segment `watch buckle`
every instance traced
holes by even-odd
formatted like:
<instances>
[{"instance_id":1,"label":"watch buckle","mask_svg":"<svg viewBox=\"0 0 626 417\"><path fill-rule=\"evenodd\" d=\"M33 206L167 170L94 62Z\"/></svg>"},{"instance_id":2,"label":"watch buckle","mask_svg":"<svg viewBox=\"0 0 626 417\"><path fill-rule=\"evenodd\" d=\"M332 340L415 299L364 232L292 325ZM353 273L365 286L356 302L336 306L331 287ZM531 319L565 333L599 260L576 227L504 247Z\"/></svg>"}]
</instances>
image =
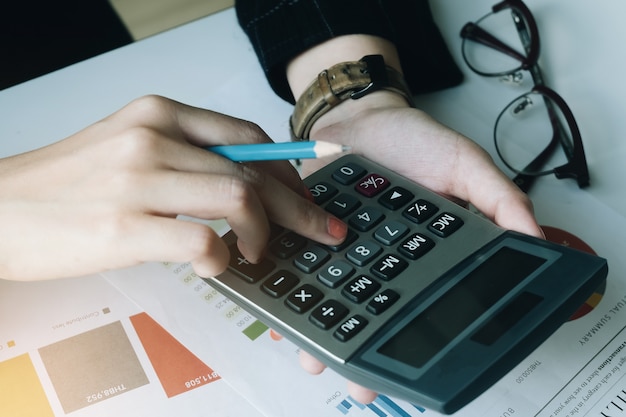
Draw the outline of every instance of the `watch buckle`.
<instances>
[{"instance_id":1,"label":"watch buckle","mask_svg":"<svg viewBox=\"0 0 626 417\"><path fill-rule=\"evenodd\" d=\"M360 90L352 92L350 96L351 99L358 99L370 93L385 87L389 86L387 72L383 56L381 55L368 55L363 57L360 61L366 63L366 68L360 71L368 73L370 77L370 83Z\"/></svg>"}]
</instances>

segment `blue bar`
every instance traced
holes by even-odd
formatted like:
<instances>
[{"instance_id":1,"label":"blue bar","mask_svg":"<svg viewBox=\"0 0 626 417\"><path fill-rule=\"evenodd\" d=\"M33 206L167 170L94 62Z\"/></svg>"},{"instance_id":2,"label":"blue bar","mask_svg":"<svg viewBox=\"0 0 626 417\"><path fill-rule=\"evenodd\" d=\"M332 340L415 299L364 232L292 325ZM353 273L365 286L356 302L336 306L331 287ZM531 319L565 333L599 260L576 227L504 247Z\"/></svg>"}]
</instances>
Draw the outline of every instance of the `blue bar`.
<instances>
[{"instance_id":1,"label":"blue bar","mask_svg":"<svg viewBox=\"0 0 626 417\"><path fill-rule=\"evenodd\" d=\"M346 398L360 409L363 410L367 407L361 403L355 400L350 396L349 396Z\"/></svg>"},{"instance_id":2,"label":"blue bar","mask_svg":"<svg viewBox=\"0 0 626 417\"><path fill-rule=\"evenodd\" d=\"M366 405L366 407L373 411L376 414L380 417L386 417L387 415L386 413L381 410L372 403Z\"/></svg>"},{"instance_id":3,"label":"blue bar","mask_svg":"<svg viewBox=\"0 0 626 417\"><path fill-rule=\"evenodd\" d=\"M425 413L426 411L426 409L420 406L413 404L412 404L416 409L422 413Z\"/></svg>"},{"instance_id":4,"label":"blue bar","mask_svg":"<svg viewBox=\"0 0 626 417\"><path fill-rule=\"evenodd\" d=\"M348 409L351 407L351 404L344 400L339 404L336 407L342 414L347 415L349 411ZM346 405L347 403L347 407Z\"/></svg>"},{"instance_id":5,"label":"blue bar","mask_svg":"<svg viewBox=\"0 0 626 417\"><path fill-rule=\"evenodd\" d=\"M376 403L380 405L394 417L411 417L411 415L405 411L396 403L388 397L384 395L379 394L375 401Z\"/></svg>"},{"instance_id":6,"label":"blue bar","mask_svg":"<svg viewBox=\"0 0 626 417\"><path fill-rule=\"evenodd\" d=\"M341 406L342 404L346 409L347 410L351 408L352 406L352 404L346 400L345 399L341 402Z\"/></svg>"},{"instance_id":7,"label":"blue bar","mask_svg":"<svg viewBox=\"0 0 626 417\"><path fill-rule=\"evenodd\" d=\"M286 142L272 143L250 144L225 145L206 147L205 149L211 152L218 154L236 162L257 161L282 160L297 159L307 159L316 158L317 155L314 149L316 142L312 141L300 141L298 142Z\"/></svg>"}]
</instances>

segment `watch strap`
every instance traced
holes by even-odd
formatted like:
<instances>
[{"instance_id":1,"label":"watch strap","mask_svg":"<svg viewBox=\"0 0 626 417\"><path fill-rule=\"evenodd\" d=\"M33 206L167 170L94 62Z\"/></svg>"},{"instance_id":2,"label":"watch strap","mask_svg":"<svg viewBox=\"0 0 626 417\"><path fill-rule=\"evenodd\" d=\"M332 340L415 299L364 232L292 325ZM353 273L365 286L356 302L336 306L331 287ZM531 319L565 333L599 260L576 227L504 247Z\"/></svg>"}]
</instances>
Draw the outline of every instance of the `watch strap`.
<instances>
[{"instance_id":1,"label":"watch strap","mask_svg":"<svg viewBox=\"0 0 626 417\"><path fill-rule=\"evenodd\" d=\"M316 121L333 107L348 99L358 99L372 92L380 90L386 90L394 92L403 96L412 107L413 101L409 88L400 72L385 64L382 55L369 55L358 61L344 62L335 65L319 73L316 79L310 84L297 101L290 122L292 140L300 141L308 140L311 128Z\"/></svg>"}]
</instances>

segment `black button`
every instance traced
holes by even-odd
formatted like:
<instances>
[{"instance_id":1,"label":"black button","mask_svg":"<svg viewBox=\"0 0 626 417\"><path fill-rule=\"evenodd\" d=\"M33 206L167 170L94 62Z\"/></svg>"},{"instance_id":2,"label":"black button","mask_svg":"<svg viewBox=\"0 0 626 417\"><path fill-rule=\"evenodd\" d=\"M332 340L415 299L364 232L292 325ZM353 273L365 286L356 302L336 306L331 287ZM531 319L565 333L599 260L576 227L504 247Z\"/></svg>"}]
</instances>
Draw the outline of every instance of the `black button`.
<instances>
[{"instance_id":1,"label":"black button","mask_svg":"<svg viewBox=\"0 0 626 417\"><path fill-rule=\"evenodd\" d=\"M332 199L325 207L326 210L337 217L342 218L348 215L358 208L361 204L359 200L354 196L350 194L340 194Z\"/></svg>"},{"instance_id":2,"label":"black button","mask_svg":"<svg viewBox=\"0 0 626 417\"><path fill-rule=\"evenodd\" d=\"M419 258L429 251L435 246L435 242L428 237L419 233L415 233L404 241L397 249L404 255L413 260L415 260Z\"/></svg>"},{"instance_id":3,"label":"black button","mask_svg":"<svg viewBox=\"0 0 626 417\"><path fill-rule=\"evenodd\" d=\"M241 253L235 243L229 247L230 253L230 258L229 267L245 280L251 283L255 283L266 276L275 269L276 265L271 261L267 259L263 259L260 263L254 264L250 263Z\"/></svg>"},{"instance_id":4,"label":"black button","mask_svg":"<svg viewBox=\"0 0 626 417\"><path fill-rule=\"evenodd\" d=\"M333 335L337 339L343 342L347 342L349 340L362 330L368 323L367 319L366 319L360 315L354 315L342 323L336 330Z\"/></svg>"},{"instance_id":5,"label":"black button","mask_svg":"<svg viewBox=\"0 0 626 417\"><path fill-rule=\"evenodd\" d=\"M332 178L338 182L344 185L348 185L354 182L366 174L366 170L358 164L352 163L347 163L333 172Z\"/></svg>"},{"instance_id":6,"label":"black button","mask_svg":"<svg viewBox=\"0 0 626 417\"><path fill-rule=\"evenodd\" d=\"M360 231L368 231L381 221L384 217L383 213L375 207L367 206L369 207L364 207L356 212L349 220L349 224Z\"/></svg>"},{"instance_id":7,"label":"black button","mask_svg":"<svg viewBox=\"0 0 626 417\"><path fill-rule=\"evenodd\" d=\"M457 216L450 213L443 213L433 221L430 224L428 228L432 232L441 237L447 237L459 229L464 223L462 219Z\"/></svg>"},{"instance_id":8,"label":"black button","mask_svg":"<svg viewBox=\"0 0 626 417\"><path fill-rule=\"evenodd\" d=\"M386 310L394 303L400 298L399 294L393 290L387 289L380 293L375 296L368 304L366 308L371 313L376 315L380 314Z\"/></svg>"},{"instance_id":9,"label":"black button","mask_svg":"<svg viewBox=\"0 0 626 417\"><path fill-rule=\"evenodd\" d=\"M320 182L309 188L314 198L314 202L318 205L322 204L329 200L330 198L338 192L337 188L330 184L326 182Z\"/></svg>"},{"instance_id":10,"label":"black button","mask_svg":"<svg viewBox=\"0 0 626 417\"><path fill-rule=\"evenodd\" d=\"M364 275L361 275L345 285L342 291L342 294L351 301L356 303L360 303L367 299L371 296L380 288L380 284L374 280Z\"/></svg>"},{"instance_id":11,"label":"black button","mask_svg":"<svg viewBox=\"0 0 626 417\"><path fill-rule=\"evenodd\" d=\"M298 284L299 280L294 274L288 271L282 270L277 272L271 276L263 283L261 287L264 292L275 298L281 297Z\"/></svg>"},{"instance_id":12,"label":"black button","mask_svg":"<svg viewBox=\"0 0 626 417\"><path fill-rule=\"evenodd\" d=\"M326 300L312 312L309 318L310 321L322 329L328 329L332 327L345 317L349 311L346 307L336 300Z\"/></svg>"},{"instance_id":13,"label":"black button","mask_svg":"<svg viewBox=\"0 0 626 417\"><path fill-rule=\"evenodd\" d=\"M309 284L304 284L291 293L285 301L286 306L299 313L303 313L311 308L323 298L323 294L320 290Z\"/></svg>"},{"instance_id":14,"label":"black button","mask_svg":"<svg viewBox=\"0 0 626 417\"><path fill-rule=\"evenodd\" d=\"M371 268L371 272L380 278L384 280L388 281L394 278L408 266L408 262L396 255L390 254L385 256L375 263Z\"/></svg>"},{"instance_id":15,"label":"black button","mask_svg":"<svg viewBox=\"0 0 626 417\"><path fill-rule=\"evenodd\" d=\"M270 251L276 256L282 259L290 258L296 253L303 248L306 243L306 239L303 237L293 232L289 232L272 243L270 247Z\"/></svg>"},{"instance_id":16,"label":"black button","mask_svg":"<svg viewBox=\"0 0 626 417\"><path fill-rule=\"evenodd\" d=\"M384 194L383 194L379 200L379 203L385 207L392 210L396 210L405 206L413 199L414 195L407 190L401 187L394 187Z\"/></svg>"},{"instance_id":17,"label":"black button","mask_svg":"<svg viewBox=\"0 0 626 417\"><path fill-rule=\"evenodd\" d=\"M415 223L419 224L422 223L433 216L438 210L437 206L427 201L422 199L418 199L403 211L403 215Z\"/></svg>"}]
</instances>

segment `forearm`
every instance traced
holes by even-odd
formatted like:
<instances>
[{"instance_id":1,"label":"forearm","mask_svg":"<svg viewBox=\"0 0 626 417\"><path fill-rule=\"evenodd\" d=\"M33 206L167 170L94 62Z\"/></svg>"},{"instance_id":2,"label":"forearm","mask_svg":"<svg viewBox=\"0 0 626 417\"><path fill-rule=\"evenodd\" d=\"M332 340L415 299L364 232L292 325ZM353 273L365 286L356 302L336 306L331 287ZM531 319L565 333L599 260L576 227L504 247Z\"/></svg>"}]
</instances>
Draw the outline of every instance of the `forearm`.
<instances>
[{"instance_id":1,"label":"forearm","mask_svg":"<svg viewBox=\"0 0 626 417\"><path fill-rule=\"evenodd\" d=\"M350 61L357 61L367 55L383 55L386 64L403 73L397 49L393 43L381 37L359 34L361 35L345 35L328 40L300 54L288 63L287 70L287 81L296 100L306 88L318 75L323 70L341 62Z\"/></svg>"},{"instance_id":2,"label":"forearm","mask_svg":"<svg viewBox=\"0 0 626 417\"><path fill-rule=\"evenodd\" d=\"M462 75L453 61L433 20L427 0L416 0L408 2L369 0L318 0L314 2L284 2L277 0L236 0L236 6L239 23L250 39L262 67L271 86L279 96L290 102L294 101L286 75L286 70L290 62L303 52L329 41L349 35L361 34L383 39L392 44L397 51L395 59L400 61L412 93L417 94L457 85L462 79ZM352 55L357 60L364 56L357 50L350 50L343 54L322 57L327 66L315 64L316 69L312 68L313 76L318 75L315 71L346 60ZM395 66L394 61L381 50L389 65Z\"/></svg>"}]
</instances>

